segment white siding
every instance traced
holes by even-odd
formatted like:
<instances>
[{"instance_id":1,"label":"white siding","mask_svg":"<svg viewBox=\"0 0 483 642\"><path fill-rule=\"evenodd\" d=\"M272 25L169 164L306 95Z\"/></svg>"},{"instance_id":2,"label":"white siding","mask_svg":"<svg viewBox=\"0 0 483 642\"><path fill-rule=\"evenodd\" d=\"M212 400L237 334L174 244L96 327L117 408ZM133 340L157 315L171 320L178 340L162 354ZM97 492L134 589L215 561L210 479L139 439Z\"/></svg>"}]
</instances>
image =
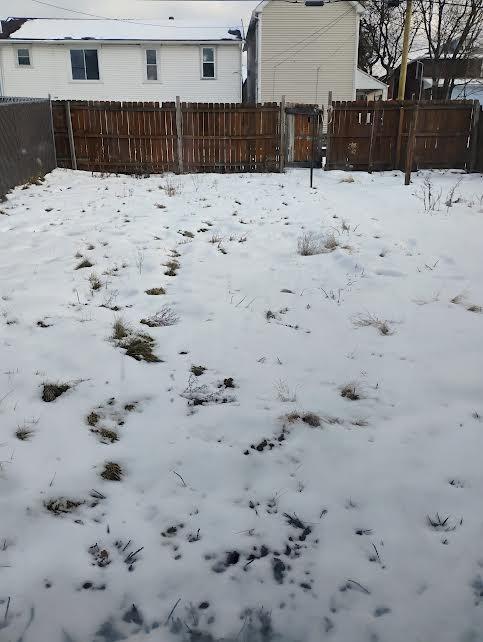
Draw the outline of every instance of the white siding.
<instances>
[{"instance_id":1,"label":"white siding","mask_svg":"<svg viewBox=\"0 0 483 642\"><path fill-rule=\"evenodd\" d=\"M333 100L353 100L355 96L355 74L357 59L359 19L355 7L349 2L329 3L322 7L307 7L302 3L293 4L274 0L266 5L260 15L261 25L261 101L279 101L284 94L288 102L327 104L328 91L333 91Z\"/></svg>"},{"instance_id":2,"label":"white siding","mask_svg":"<svg viewBox=\"0 0 483 642\"><path fill-rule=\"evenodd\" d=\"M85 43L84 48L97 48L100 71L100 81L73 81L71 75L70 48L83 48L78 44L37 44L27 45L10 43L0 44L0 53L3 66L3 94L14 96L52 97L60 99L174 101L178 94L182 101L207 102L241 102L241 53L239 44L216 44L216 79L201 80L200 46L196 44L139 44L103 44L90 41ZM144 52L145 48L158 48L159 56L158 71L160 82L146 81L145 61ZM18 67L16 63L16 49L29 46L31 53L31 68Z\"/></svg>"}]
</instances>

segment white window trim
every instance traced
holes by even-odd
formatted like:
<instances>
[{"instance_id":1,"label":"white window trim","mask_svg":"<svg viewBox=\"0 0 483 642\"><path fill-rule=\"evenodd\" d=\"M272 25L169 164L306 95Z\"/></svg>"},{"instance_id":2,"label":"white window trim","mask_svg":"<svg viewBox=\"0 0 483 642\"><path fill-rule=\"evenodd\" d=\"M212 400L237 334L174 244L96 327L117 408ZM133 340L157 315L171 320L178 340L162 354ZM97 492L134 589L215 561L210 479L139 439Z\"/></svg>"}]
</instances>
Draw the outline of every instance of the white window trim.
<instances>
[{"instance_id":1,"label":"white window trim","mask_svg":"<svg viewBox=\"0 0 483 642\"><path fill-rule=\"evenodd\" d=\"M212 45L201 45L200 48L200 79L206 81L210 81L217 80L217 72L218 68L217 59L217 50L216 46ZM214 53L214 77L204 77L203 72L203 49L212 49Z\"/></svg>"},{"instance_id":2,"label":"white window trim","mask_svg":"<svg viewBox=\"0 0 483 642\"><path fill-rule=\"evenodd\" d=\"M143 78L143 83L150 84L162 84L161 71L161 64L160 66L161 58L161 48L158 46L147 46L142 49ZM157 80L151 80L147 78L147 57L146 53L148 50L152 50L156 51Z\"/></svg>"},{"instance_id":3,"label":"white window trim","mask_svg":"<svg viewBox=\"0 0 483 642\"><path fill-rule=\"evenodd\" d=\"M29 46L18 46L14 48L15 66L20 69L29 69L33 68L32 52L32 48ZM28 65L20 65L18 59L18 52L22 49L27 49L29 53L29 58L30 64Z\"/></svg>"},{"instance_id":4,"label":"white window trim","mask_svg":"<svg viewBox=\"0 0 483 642\"><path fill-rule=\"evenodd\" d=\"M68 45L67 51L69 70L69 83L76 84L99 84L103 83L102 73L101 58L101 48L97 46L93 46L87 43L83 45ZM72 73L72 65L70 53L71 50L97 50L97 56L99 72L99 79L74 79Z\"/></svg>"}]
</instances>

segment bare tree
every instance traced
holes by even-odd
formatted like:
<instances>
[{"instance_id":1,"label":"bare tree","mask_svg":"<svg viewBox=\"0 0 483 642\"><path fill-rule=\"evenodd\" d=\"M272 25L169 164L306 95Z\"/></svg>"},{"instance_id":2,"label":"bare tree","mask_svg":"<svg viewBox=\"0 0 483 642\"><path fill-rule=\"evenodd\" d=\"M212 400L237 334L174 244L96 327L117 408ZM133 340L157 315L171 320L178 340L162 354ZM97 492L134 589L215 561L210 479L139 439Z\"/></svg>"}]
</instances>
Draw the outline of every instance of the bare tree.
<instances>
[{"instance_id":1,"label":"bare tree","mask_svg":"<svg viewBox=\"0 0 483 642\"><path fill-rule=\"evenodd\" d=\"M433 87L433 98L450 98L457 78L464 78L468 76L469 72L468 68L469 60L482 34L483 22L483 0L421 0L417 0L417 10L421 17L422 29L426 37L429 57L432 61L430 69ZM451 62L442 64L443 60Z\"/></svg>"},{"instance_id":2,"label":"bare tree","mask_svg":"<svg viewBox=\"0 0 483 642\"><path fill-rule=\"evenodd\" d=\"M406 2L401 2L397 7L388 7L387 0L369 0L364 3L365 11L361 18L359 53L359 66L370 74L376 65L383 67L386 77L391 74L400 61L402 52L403 36L406 8ZM413 18L410 39L410 45L412 45L421 23L421 17L417 11Z\"/></svg>"}]
</instances>

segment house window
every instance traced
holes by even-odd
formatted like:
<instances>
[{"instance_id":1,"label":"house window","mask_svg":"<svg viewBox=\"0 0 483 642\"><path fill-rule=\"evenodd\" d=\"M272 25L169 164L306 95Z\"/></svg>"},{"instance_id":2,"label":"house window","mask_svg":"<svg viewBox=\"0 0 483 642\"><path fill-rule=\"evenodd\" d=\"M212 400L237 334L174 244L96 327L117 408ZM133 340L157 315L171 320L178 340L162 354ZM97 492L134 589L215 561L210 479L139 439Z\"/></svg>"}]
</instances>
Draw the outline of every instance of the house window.
<instances>
[{"instance_id":1,"label":"house window","mask_svg":"<svg viewBox=\"0 0 483 642\"><path fill-rule=\"evenodd\" d=\"M74 49L70 51L72 74L72 80L99 80L99 76L98 53L96 49Z\"/></svg>"},{"instance_id":2,"label":"house window","mask_svg":"<svg viewBox=\"0 0 483 642\"><path fill-rule=\"evenodd\" d=\"M153 49L147 49L145 53L146 53L146 77L148 81L158 81L158 71L157 54L157 50Z\"/></svg>"},{"instance_id":3,"label":"house window","mask_svg":"<svg viewBox=\"0 0 483 642\"><path fill-rule=\"evenodd\" d=\"M18 65L21 66L29 66L31 65L30 58L30 53L29 49L23 49L23 48L17 50L17 57Z\"/></svg>"},{"instance_id":4,"label":"house window","mask_svg":"<svg viewBox=\"0 0 483 642\"><path fill-rule=\"evenodd\" d=\"M202 79L213 79L216 77L215 70L215 49L212 47L202 47Z\"/></svg>"}]
</instances>

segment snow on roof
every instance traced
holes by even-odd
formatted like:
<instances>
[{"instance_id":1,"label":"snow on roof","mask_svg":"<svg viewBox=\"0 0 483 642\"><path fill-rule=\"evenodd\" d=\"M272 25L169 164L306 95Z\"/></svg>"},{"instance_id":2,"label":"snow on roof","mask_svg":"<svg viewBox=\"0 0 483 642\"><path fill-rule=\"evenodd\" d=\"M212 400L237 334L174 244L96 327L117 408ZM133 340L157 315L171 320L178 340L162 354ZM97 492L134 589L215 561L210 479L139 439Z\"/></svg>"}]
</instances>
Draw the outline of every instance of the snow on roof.
<instances>
[{"instance_id":1,"label":"snow on roof","mask_svg":"<svg viewBox=\"0 0 483 642\"><path fill-rule=\"evenodd\" d=\"M152 20L140 21L136 20L98 19L31 19L26 22L7 39L12 40L83 40L87 39L106 40L124 40L141 41L145 40L168 41L213 41L220 40L239 41L241 37L229 33L228 28L223 26L200 26L174 20Z\"/></svg>"},{"instance_id":2,"label":"snow on roof","mask_svg":"<svg viewBox=\"0 0 483 642\"><path fill-rule=\"evenodd\" d=\"M358 68L356 74L356 89L382 89L387 88L387 85L381 81Z\"/></svg>"}]
</instances>

